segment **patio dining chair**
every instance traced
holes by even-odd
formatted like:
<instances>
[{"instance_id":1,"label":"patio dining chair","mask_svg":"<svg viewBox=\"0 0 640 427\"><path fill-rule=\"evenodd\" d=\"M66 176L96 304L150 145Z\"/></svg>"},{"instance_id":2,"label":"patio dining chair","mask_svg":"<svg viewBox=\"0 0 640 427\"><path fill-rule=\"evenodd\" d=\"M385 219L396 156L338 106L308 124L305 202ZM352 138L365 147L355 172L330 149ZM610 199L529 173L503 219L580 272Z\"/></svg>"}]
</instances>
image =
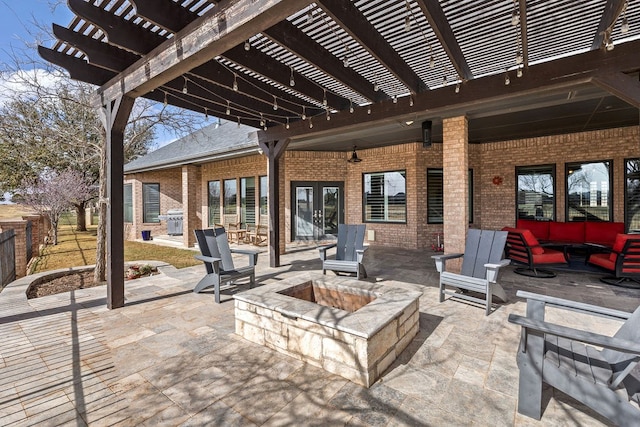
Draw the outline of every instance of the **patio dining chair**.
<instances>
[{"instance_id":1,"label":"patio dining chair","mask_svg":"<svg viewBox=\"0 0 640 427\"><path fill-rule=\"evenodd\" d=\"M503 288L497 282L500 268L510 264L510 260L502 258L508 232L504 231L469 229L465 244L465 253L435 255L431 256L435 261L437 270L440 274L439 289L439 301L443 302L446 294L452 297L485 305L486 315L491 313L493 295L506 303L507 298ZM463 257L461 272L457 273L446 271L446 261ZM484 298L479 298L469 293L469 291L484 295ZM446 288L455 288L455 290Z\"/></svg>"},{"instance_id":2,"label":"patio dining chair","mask_svg":"<svg viewBox=\"0 0 640 427\"><path fill-rule=\"evenodd\" d=\"M640 318L640 307L630 313L582 303L525 292L519 290L516 296L527 299L526 316L509 314L509 322L522 326L520 344L517 355L519 379L518 412L535 419L541 419L543 402L542 398L543 382L563 392L612 421L615 425L626 426L639 425L640 421ZM567 315L577 312L624 321L613 337L551 323L544 320L546 307L567 310Z\"/></svg>"},{"instance_id":3,"label":"patio dining chair","mask_svg":"<svg viewBox=\"0 0 640 427\"><path fill-rule=\"evenodd\" d=\"M215 302L220 304L220 296L221 286L228 287L240 279L249 278L249 286L252 287L255 283L255 266L257 263L258 255L257 251L248 250L230 249L226 233L224 228L194 230L195 236L199 246L202 255L196 255L195 258L204 262L207 273L198 283L195 287L193 292L198 293L206 289L214 287ZM242 267L235 267L232 254L243 254L248 256L249 265Z\"/></svg>"},{"instance_id":4,"label":"patio dining chair","mask_svg":"<svg viewBox=\"0 0 640 427\"><path fill-rule=\"evenodd\" d=\"M341 272L356 273L357 280L368 277L363 263L364 255L368 247L364 247L364 243L365 225L356 225L338 224L338 234L336 243L325 245L318 247L320 256L322 263L322 271L325 275L327 270L331 270L335 272ZM329 258L326 251L332 248L336 248L336 253L334 258Z\"/></svg>"}]
</instances>

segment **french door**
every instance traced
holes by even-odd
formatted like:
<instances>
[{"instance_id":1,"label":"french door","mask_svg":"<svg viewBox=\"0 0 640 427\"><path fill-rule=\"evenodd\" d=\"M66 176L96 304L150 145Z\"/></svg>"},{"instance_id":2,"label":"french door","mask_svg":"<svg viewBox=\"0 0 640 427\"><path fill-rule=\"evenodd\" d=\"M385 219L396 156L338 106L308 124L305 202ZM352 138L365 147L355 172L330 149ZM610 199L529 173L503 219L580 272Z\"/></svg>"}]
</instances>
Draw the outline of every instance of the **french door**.
<instances>
[{"instance_id":1,"label":"french door","mask_svg":"<svg viewBox=\"0 0 640 427\"><path fill-rule=\"evenodd\" d=\"M338 223L343 222L344 209L343 188L343 182L292 182L292 240L320 240L337 237Z\"/></svg>"}]
</instances>

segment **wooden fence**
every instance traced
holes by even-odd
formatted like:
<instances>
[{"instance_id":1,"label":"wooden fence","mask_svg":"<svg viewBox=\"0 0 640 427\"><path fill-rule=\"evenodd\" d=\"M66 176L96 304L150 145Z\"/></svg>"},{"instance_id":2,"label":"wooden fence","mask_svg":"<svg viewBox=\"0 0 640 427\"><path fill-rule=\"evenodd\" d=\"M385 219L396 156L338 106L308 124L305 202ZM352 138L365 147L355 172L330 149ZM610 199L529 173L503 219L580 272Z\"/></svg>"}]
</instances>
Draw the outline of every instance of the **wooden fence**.
<instances>
[{"instance_id":1,"label":"wooden fence","mask_svg":"<svg viewBox=\"0 0 640 427\"><path fill-rule=\"evenodd\" d=\"M16 276L15 249L15 233L13 229L10 229L0 234L0 288L15 280Z\"/></svg>"}]
</instances>

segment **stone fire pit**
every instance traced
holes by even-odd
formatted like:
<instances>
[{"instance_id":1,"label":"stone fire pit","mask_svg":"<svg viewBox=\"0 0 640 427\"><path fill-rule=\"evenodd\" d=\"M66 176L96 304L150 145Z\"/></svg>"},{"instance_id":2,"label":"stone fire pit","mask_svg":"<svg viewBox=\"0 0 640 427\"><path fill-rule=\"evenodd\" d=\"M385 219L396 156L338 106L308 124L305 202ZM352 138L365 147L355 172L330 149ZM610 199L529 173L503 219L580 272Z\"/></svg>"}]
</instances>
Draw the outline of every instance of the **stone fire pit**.
<instances>
[{"instance_id":1,"label":"stone fire pit","mask_svg":"<svg viewBox=\"0 0 640 427\"><path fill-rule=\"evenodd\" d=\"M418 299L422 293L393 286L393 282L378 284L348 278L325 276L318 273L304 273L280 282L252 289L235 296L236 333L248 340L263 345L321 368L367 387L373 384L405 348L418 331L419 307Z\"/></svg>"}]
</instances>

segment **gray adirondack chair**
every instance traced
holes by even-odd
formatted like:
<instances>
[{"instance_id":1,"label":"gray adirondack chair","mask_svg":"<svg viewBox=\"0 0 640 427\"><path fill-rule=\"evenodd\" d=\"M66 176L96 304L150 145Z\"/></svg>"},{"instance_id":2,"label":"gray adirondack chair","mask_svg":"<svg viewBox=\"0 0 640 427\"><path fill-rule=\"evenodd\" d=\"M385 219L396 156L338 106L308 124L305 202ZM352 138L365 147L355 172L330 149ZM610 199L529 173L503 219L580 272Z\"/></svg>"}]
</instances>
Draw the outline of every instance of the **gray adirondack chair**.
<instances>
[{"instance_id":1,"label":"gray adirondack chair","mask_svg":"<svg viewBox=\"0 0 640 427\"><path fill-rule=\"evenodd\" d=\"M195 236L202 254L194 257L205 264L207 273L194 288L194 293L198 293L206 289L213 287L215 296L215 302L220 304L220 291L222 285L227 286L242 278L249 278L251 288L255 283L255 267L258 257L258 251L230 249L226 233L224 228L217 228L213 229L194 230ZM244 254L248 256L249 260L248 266L238 268L234 266L232 255L233 253Z\"/></svg>"},{"instance_id":2,"label":"gray adirondack chair","mask_svg":"<svg viewBox=\"0 0 640 427\"><path fill-rule=\"evenodd\" d=\"M367 274L363 263L364 253L368 248L364 246L365 225L356 225L338 224L338 234L336 243L331 244L318 247L321 260L323 274L326 274L326 270L331 270L335 272L343 272L356 273L357 279L366 278ZM329 259L327 256L327 250L336 247L335 258Z\"/></svg>"},{"instance_id":3,"label":"gray adirondack chair","mask_svg":"<svg viewBox=\"0 0 640 427\"><path fill-rule=\"evenodd\" d=\"M510 260L502 258L508 232L500 231L469 229L466 240L464 254L447 254L431 256L435 261L437 270L440 274L439 289L439 299L442 303L447 295L464 300L486 305L486 316L490 313L492 305L493 295L505 302L507 298L503 288L497 282L500 268L509 264ZM446 272L446 260L463 257L461 273ZM468 294L467 290L485 295L484 299ZM452 286L455 290L447 289Z\"/></svg>"},{"instance_id":4,"label":"gray adirondack chair","mask_svg":"<svg viewBox=\"0 0 640 427\"><path fill-rule=\"evenodd\" d=\"M519 371L519 388L518 413L540 420L542 413L542 386L546 383L572 397L620 426L640 425L640 354L640 307L631 313L520 291L516 295L527 299L526 317L510 314L509 322L522 326L520 345L517 356ZM613 337L550 323L544 320L546 306L553 307L616 319L625 321ZM591 344L603 349L598 350Z\"/></svg>"}]
</instances>

